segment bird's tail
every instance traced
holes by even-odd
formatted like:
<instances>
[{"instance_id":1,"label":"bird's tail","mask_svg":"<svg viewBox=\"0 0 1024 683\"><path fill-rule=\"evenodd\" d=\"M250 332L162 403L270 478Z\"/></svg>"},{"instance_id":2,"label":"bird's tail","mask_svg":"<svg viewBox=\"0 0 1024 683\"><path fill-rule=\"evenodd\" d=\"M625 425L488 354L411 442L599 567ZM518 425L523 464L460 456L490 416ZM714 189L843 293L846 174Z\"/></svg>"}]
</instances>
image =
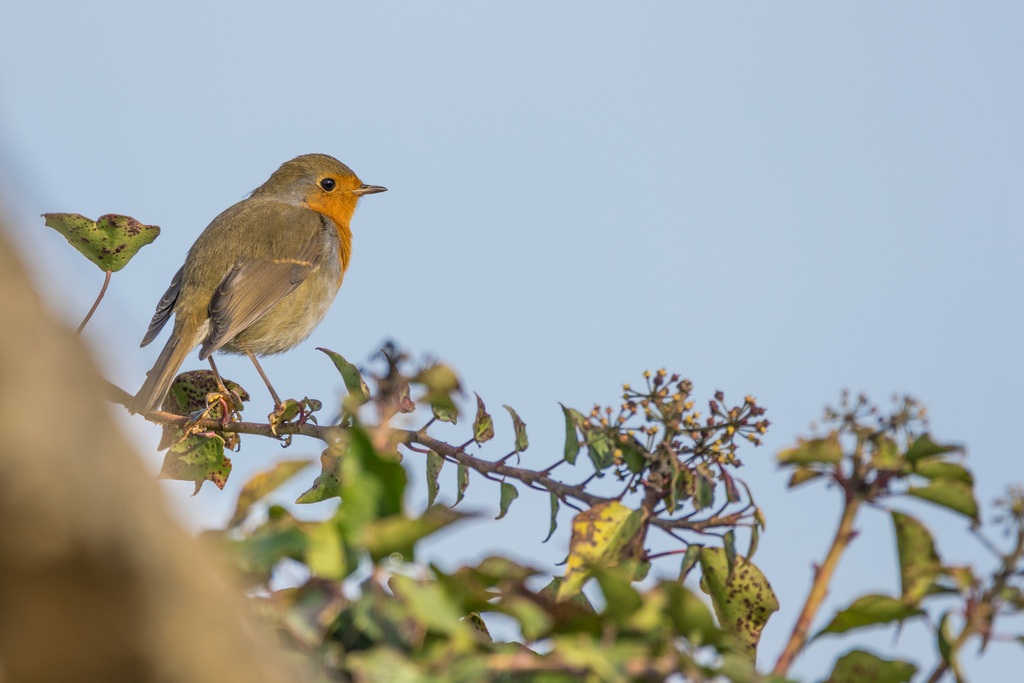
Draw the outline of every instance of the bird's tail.
<instances>
[{"instance_id":1,"label":"bird's tail","mask_svg":"<svg viewBox=\"0 0 1024 683\"><path fill-rule=\"evenodd\" d=\"M182 363L191 349L177 334L172 334L146 378L142 386L128 406L129 410L134 413L146 413L158 408L162 403Z\"/></svg>"}]
</instances>

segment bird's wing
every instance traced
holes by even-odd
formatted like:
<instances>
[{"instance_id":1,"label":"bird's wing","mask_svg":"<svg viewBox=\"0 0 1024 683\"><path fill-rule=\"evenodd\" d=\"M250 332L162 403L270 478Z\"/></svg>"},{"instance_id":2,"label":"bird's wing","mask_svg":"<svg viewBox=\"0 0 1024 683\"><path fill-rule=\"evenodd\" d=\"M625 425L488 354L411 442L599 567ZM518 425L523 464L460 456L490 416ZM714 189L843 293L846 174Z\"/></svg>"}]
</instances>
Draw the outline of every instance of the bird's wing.
<instances>
[{"instance_id":1,"label":"bird's wing","mask_svg":"<svg viewBox=\"0 0 1024 683\"><path fill-rule=\"evenodd\" d=\"M164 294L158 304L154 315L146 333L140 345L143 347L152 342L169 319L173 308L178 298L181 286L184 266L174 275L169 287Z\"/></svg>"},{"instance_id":2,"label":"bird's wing","mask_svg":"<svg viewBox=\"0 0 1024 683\"><path fill-rule=\"evenodd\" d=\"M272 250L276 258L245 256L238 259L214 293L209 304L210 332L200 351L200 358L204 359L230 341L296 288L319 266L322 255L322 237L320 232L324 227L318 214L312 210L289 207L293 209L277 219L287 218L288 223L280 230L263 233L276 247Z\"/></svg>"}]
</instances>

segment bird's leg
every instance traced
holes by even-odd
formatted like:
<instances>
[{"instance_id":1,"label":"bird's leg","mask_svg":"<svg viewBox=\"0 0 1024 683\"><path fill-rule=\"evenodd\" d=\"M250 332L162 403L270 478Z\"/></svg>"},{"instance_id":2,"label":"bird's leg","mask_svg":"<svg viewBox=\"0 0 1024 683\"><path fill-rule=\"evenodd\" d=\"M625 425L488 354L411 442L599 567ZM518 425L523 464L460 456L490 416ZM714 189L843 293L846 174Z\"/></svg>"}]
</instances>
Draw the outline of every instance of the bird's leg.
<instances>
[{"instance_id":1,"label":"bird's leg","mask_svg":"<svg viewBox=\"0 0 1024 683\"><path fill-rule=\"evenodd\" d=\"M211 355L208 359L215 377L224 408L222 412L225 424L227 423L228 417L232 411L239 411L242 409L241 396L227 388L225 383L222 378Z\"/></svg>"},{"instance_id":2,"label":"bird's leg","mask_svg":"<svg viewBox=\"0 0 1024 683\"><path fill-rule=\"evenodd\" d=\"M229 393L225 385L213 359L212 355L207 358L216 379L219 390L225 394Z\"/></svg>"},{"instance_id":3,"label":"bird's leg","mask_svg":"<svg viewBox=\"0 0 1024 683\"><path fill-rule=\"evenodd\" d=\"M266 385L275 402L275 409L280 410L283 404L278 395L272 386L267 376L261 367L255 356L248 349L244 349L246 354L252 362Z\"/></svg>"}]
</instances>

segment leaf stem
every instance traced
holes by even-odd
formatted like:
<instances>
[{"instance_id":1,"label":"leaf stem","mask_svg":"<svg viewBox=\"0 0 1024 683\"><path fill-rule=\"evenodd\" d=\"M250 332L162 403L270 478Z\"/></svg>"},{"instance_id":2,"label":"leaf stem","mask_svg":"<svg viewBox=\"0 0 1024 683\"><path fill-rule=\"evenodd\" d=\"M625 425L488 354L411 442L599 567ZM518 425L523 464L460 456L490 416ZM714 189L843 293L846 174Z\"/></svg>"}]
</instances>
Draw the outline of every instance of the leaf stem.
<instances>
[{"instance_id":1,"label":"leaf stem","mask_svg":"<svg viewBox=\"0 0 1024 683\"><path fill-rule=\"evenodd\" d=\"M76 331L76 335L80 335L87 324L97 309L99 304L102 299L109 284L113 272L108 270L105 273L105 279L103 285L99 294L91 308L88 312Z\"/></svg>"}]
</instances>

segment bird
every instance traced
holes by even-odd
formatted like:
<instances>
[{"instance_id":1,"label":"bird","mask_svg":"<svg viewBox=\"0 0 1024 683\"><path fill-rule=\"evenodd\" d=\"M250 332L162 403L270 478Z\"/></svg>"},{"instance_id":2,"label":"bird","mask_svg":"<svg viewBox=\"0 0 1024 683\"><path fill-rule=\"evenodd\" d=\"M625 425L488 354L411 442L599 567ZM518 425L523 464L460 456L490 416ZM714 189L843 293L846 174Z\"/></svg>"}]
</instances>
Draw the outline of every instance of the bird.
<instances>
[{"instance_id":1,"label":"bird","mask_svg":"<svg viewBox=\"0 0 1024 683\"><path fill-rule=\"evenodd\" d=\"M286 162L247 197L220 213L196 240L159 303L140 346L151 344L174 314L172 333L138 392L127 406L132 413L149 413L161 405L185 357L200 345L199 360L209 360L219 380L211 354L217 351L249 356L266 384L279 410L281 402L255 357L281 353L304 341L325 317L341 285L352 254L351 218L361 196L387 191L385 187L363 183L349 167L327 154L304 154Z\"/></svg>"}]
</instances>

